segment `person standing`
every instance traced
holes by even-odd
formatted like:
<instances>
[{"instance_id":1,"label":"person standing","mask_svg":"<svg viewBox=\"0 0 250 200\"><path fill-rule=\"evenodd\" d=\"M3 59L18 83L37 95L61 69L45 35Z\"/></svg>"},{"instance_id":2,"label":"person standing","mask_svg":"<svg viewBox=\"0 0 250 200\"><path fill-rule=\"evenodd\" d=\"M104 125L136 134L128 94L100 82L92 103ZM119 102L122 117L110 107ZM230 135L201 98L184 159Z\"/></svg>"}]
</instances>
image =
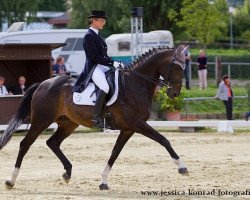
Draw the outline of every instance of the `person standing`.
<instances>
[{"instance_id":1,"label":"person standing","mask_svg":"<svg viewBox=\"0 0 250 200\"><path fill-rule=\"evenodd\" d=\"M248 109L249 107L250 109L250 86L248 83L246 86L247 96ZM247 122L250 116L250 111L248 110L245 114L245 119Z\"/></svg>"},{"instance_id":2,"label":"person standing","mask_svg":"<svg viewBox=\"0 0 250 200\"><path fill-rule=\"evenodd\" d=\"M199 82L199 87L202 91L203 90L207 88L207 58L205 54L205 52L202 48L199 52L199 57L197 59L198 72Z\"/></svg>"},{"instance_id":3,"label":"person standing","mask_svg":"<svg viewBox=\"0 0 250 200\"><path fill-rule=\"evenodd\" d=\"M186 89L190 90L190 75L189 77L190 73L189 75L190 67L191 55L189 51L188 51L186 55L185 56L185 70L184 70L186 85Z\"/></svg>"},{"instance_id":4,"label":"person standing","mask_svg":"<svg viewBox=\"0 0 250 200\"><path fill-rule=\"evenodd\" d=\"M106 101L106 96L109 91L109 86L106 79L105 74L110 68L116 68L120 66L122 67L124 66L120 63L112 60L107 54L107 44L99 34L99 31L103 29L106 23L107 18L104 11L98 10L93 10L91 15L88 18L88 23L90 27L87 32L83 39L83 45L85 52L86 56L86 60L84 69L78 78L73 88L73 92L82 92L88 84L91 79L100 90L98 94L97 93L97 98L95 103L93 120L92 120L94 128L104 128L104 124L101 116L104 105Z\"/></svg>"},{"instance_id":5,"label":"person standing","mask_svg":"<svg viewBox=\"0 0 250 200\"><path fill-rule=\"evenodd\" d=\"M250 116L250 112L246 112L245 115L245 120L248 121L248 119Z\"/></svg>"},{"instance_id":6,"label":"person standing","mask_svg":"<svg viewBox=\"0 0 250 200\"><path fill-rule=\"evenodd\" d=\"M233 112L233 91L231 87L230 80L229 76L228 75L224 75L218 89L217 93L215 97L218 99L222 100L225 106L226 110L226 115L228 120L232 120Z\"/></svg>"}]
</instances>

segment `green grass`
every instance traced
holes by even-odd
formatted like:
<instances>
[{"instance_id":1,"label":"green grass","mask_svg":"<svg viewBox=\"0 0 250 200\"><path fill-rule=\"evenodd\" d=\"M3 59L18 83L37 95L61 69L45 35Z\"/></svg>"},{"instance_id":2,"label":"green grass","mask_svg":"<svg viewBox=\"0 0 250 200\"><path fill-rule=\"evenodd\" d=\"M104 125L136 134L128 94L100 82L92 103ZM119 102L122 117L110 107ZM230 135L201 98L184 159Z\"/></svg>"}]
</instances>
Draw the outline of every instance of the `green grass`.
<instances>
[{"instance_id":1,"label":"green grass","mask_svg":"<svg viewBox=\"0 0 250 200\"><path fill-rule=\"evenodd\" d=\"M188 113L195 113L193 114L202 113L225 113L224 103L220 100L212 99L209 100L193 101L189 101L188 104ZM213 97L216 95L218 88L215 86L210 86L205 90L201 90L200 91L198 87L192 87L192 89L187 91L184 87L182 91L184 95L184 98L205 97ZM247 98L245 99L234 99L233 104L233 112L236 113L240 114L244 113L249 110L248 105L248 100ZM233 87L234 96L245 96L246 94L246 89L243 87ZM185 112L186 110L185 109L186 103L181 111Z\"/></svg>"},{"instance_id":2,"label":"green grass","mask_svg":"<svg viewBox=\"0 0 250 200\"><path fill-rule=\"evenodd\" d=\"M249 55L250 57L250 50L248 49L217 49L219 48L215 49L208 49L210 48L206 49L206 54L210 56L214 55L218 56L222 55L227 56L236 56ZM200 49L190 48L191 55L198 55Z\"/></svg>"}]
</instances>

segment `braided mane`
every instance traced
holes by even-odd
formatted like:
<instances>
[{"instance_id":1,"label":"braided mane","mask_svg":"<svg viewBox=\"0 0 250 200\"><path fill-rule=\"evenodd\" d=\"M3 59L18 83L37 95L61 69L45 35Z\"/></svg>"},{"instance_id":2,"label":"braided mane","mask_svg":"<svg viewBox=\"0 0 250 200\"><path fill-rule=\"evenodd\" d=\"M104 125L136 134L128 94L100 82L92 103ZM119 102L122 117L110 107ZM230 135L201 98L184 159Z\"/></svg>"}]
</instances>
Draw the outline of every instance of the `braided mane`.
<instances>
[{"instance_id":1,"label":"braided mane","mask_svg":"<svg viewBox=\"0 0 250 200\"><path fill-rule=\"evenodd\" d=\"M174 48L164 47L160 47L151 49L147 52L146 52L140 56L139 57L137 60L131 62L127 67L127 68L132 69L136 68L142 65L147 61L154 55L160 52L166 51L167 50L172 49Z\"/></svg>"}]
</instances>

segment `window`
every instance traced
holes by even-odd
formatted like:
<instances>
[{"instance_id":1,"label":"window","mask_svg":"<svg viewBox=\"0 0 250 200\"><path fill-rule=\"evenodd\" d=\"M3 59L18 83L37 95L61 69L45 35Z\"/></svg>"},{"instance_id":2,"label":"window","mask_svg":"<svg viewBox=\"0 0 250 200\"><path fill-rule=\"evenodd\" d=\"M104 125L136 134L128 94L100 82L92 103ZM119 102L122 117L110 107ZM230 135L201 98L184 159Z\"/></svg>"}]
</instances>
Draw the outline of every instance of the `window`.
<instances>
[{"instance_id":1,"label":"window","mask_svg":"<svg viewBox=\"0 0 250 200\"><path fill-rule=\"evenodd\" d=\"M77 38L77 40L74 47L73 48L74 51L78 51L76 50L80 51L81 50L82 52L83 48L83 38Z\"/></svg>"},{"instance_id":2,"label":"window","mask_svg":"<svg viewBox=\"0 0 250 200\"><path fill-rule=\"evenodd\" d=\"M118 51L130 51L130 42L126 41L120 41L122 42L118 42Z\"/></svg>"},{"instance_id":3,"label":"window","mask_svg":"<svg viewBox=\"0 0 250 200\"><path fill-rule=\"evenodd\" d=\"M62 48L62 51L71 51L73 48L75 44L77 38L67 38L66 42L64 43L68 44Z\"/></svg>"}]
</instances>

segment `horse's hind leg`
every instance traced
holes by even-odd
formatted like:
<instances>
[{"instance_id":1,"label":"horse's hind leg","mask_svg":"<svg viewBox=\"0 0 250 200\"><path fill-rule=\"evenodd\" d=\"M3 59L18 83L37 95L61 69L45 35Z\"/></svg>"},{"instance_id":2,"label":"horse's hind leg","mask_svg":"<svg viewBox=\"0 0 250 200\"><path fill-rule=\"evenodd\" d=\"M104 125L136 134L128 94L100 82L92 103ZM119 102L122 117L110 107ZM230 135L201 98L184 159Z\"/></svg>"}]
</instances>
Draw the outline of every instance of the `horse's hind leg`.
<instances>
[{"instance_id":1,"label":"horse's hind leg","mask_svg":"<svg viewBox=\"0 0 250 200\"><path fill-rule=\"evenodd\" d=\"M101 175L102 177L102 181L99 187L102 190L107 190L109 189L107 181L108 176L112 166L119 155L123 148L126 143L134 133L133 131L124 131L122 129L117 139L114 147L112 151L112 153L108 161L108 163L104 169Z\"/></svg>"},{"instance_id":2,"label":"horse's hind leg","mask_svg":"<svg viewBox=\"0 0 250 200\"><path fill-rule=\"evenodd\" d=\"M66 118L64 119L59 124L59 126L57 130L46 142L50 149L52 150L62 163L66 171L63 175L63 178L66 183L67 183L70 181L72 169L72 165L68 159L66 157L62 151L61 152L60 146L64 139L68 137L78 126L78 124L73 123L73 122Z\"/></svg>"},{"instance_id":3,"label":"horse's hind leg","mask_svg":"<svg viewBox=\"0 0 250 200\"><path fill-rule=\"evenodd\" d=\"M13 171L11 180L7 180L5 183L6 188L8 189L12 189L15 183L17 177L19 173L20 168L24 157L28 151L30 147L34 142L40 134L43 131L47 128L48 128L50 124L48 123L45 124L41 122L42 123L32 123L30 129L24 139L20 142L20 146L18 156L16 162L14 171Z\"/></svg>"}]
</instances>

